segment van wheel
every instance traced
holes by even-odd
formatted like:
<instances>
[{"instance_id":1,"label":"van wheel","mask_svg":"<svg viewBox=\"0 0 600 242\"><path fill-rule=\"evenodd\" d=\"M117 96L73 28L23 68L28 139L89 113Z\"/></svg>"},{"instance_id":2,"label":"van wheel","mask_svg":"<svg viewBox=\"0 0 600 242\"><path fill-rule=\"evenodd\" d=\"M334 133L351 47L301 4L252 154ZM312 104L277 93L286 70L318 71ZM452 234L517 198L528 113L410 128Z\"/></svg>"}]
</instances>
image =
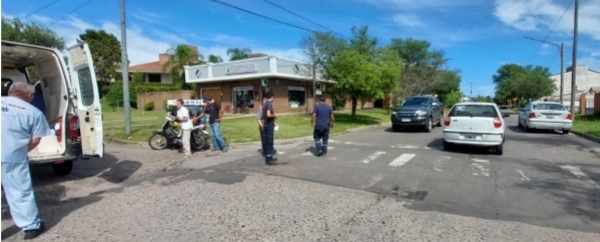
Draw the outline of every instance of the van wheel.
<instances>
[{"instance_id":1,"label":"van wheel","mask_svg":"<svg viewBox=\"0 0 600 242\"><path fill-rule=\"evenodd\" d=\"M62 163L55 164L54 163L52 167L55 175L58 176L64 176L68 175L72 172L73 166L73 160L67 160Z\"/></svg>"}]
</instances>

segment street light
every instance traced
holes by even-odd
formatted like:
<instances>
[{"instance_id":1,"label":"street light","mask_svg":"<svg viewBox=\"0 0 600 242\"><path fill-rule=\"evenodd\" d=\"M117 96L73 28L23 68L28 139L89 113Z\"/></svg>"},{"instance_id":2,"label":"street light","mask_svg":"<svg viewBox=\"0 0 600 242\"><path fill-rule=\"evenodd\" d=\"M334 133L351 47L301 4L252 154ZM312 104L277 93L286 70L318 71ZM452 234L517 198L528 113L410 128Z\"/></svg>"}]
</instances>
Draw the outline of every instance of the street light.
<instances>
[{"instance_id":1,"label":"street light","mask_svg":"<svg viewBox=\"0 0 600 242\"><path fill-rule=\"evenodd\" d=\"M563 104L563 93L564 87L563 89L564 81L564 43L561 43L560 45L542 40L537 39L525 36L525 38L535 41L536 41L552 45L557 47L559 50L561 58L561 68L560 87L560 103Z\"/></svg>"}]
</instances>

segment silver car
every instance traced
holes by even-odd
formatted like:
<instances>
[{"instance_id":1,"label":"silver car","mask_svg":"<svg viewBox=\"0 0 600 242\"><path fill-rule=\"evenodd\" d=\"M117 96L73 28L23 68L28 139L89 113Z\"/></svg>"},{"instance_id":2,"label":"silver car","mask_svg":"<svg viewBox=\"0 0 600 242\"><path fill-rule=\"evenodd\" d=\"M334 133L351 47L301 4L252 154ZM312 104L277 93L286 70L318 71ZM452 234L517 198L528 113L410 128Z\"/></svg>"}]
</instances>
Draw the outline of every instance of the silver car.
<instances>
[{"instance_id":1,"label":"silver car","mask_svg":"<svg viewBox=\"0 0 600 242\"><path fill-rule=\"evenodd\" d=\"M569 133L573 124L573 115L561 103L555 102L530 102L521 111L519 115L518 125L526 132L531 129L554 130L561 130L565 134Z\"/></svg>"}]
</instances>

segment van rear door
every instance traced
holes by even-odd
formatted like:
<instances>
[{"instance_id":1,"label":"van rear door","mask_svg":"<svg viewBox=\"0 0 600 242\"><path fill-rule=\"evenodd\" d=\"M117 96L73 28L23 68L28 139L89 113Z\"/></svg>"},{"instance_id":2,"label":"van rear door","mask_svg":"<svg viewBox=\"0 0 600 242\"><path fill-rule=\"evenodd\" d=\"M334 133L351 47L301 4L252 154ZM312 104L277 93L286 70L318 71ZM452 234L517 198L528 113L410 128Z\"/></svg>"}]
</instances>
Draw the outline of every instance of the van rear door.
<instances>
[{"instance_id":1,"label":"van rear door","mask_svg":"<svg viewBox=\"0 0 600 242\"><path fill-rule=\"evenodd\" d=\"M78 114L81 137L82 152L83 156L91 156L102 157L104 152L103 148L103 131L101 106L99 97L99 93L95 71L91 54L89 47L86 43L79 43L74 46L68 48L69 66L69 71L71 75L71 82L77 105L76 109Z\"/></svg>"}]
</instances>

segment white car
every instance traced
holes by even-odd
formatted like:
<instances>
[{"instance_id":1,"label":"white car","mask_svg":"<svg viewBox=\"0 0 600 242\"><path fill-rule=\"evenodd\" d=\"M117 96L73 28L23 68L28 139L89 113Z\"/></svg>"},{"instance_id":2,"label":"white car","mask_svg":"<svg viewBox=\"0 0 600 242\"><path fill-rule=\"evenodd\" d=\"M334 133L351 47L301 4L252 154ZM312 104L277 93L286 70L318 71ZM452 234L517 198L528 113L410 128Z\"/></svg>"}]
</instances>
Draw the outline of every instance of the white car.
<instances>
[{"instance_id":1,"label":"white car","mask_svg":"<svg viewBox=\"0 0 600 242\"><path fill-rule=\"evenodd\" d=\"M561 103L555 102L531 102L524 107L519 114L518 126L524 129L525 133L531 129L556 130L561 130L565 134L569 133L573 124L573 115Z\"/></svg>"},{"instance_id":2,"label":"white car","mask_svg":"<svg viewBox=\"0 0 600 242\"><path fill-rule=\"evenodd\" d=\"M450 150L456 145L477 146L494 148L495 153L499 155L503 155L503 145L505 141L505 134L506 124L503 118L510 116L507 114L502 114L495 103L484 103L480 102L476 103L468 102L466 103L459 103L453 106L449 114L445 117L443 131L443 140L444 150Z\"/></svg>"}]
</instances>

